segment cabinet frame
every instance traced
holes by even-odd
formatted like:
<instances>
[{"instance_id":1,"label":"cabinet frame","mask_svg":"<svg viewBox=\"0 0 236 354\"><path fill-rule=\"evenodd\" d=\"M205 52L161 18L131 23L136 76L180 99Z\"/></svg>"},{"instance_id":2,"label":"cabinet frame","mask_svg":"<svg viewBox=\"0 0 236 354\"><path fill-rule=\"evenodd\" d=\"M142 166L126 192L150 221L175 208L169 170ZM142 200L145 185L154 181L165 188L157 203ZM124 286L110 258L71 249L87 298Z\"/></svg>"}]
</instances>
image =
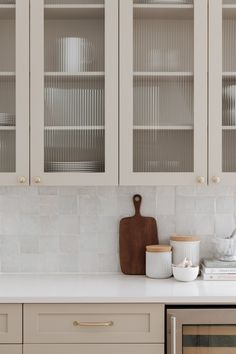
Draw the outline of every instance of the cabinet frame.
<instances>
[{"instance_id":1,"label":"cabinet frame","mask_svg":"<svg viewBox=\"0 0 236 354\"><path fill-rule=\"evenodd\" d=\"M29 0L16 0L15 11L15 50L16 54L15 65L15 74L16 116L16 125L15 129L16 135L16 149L15 154L16 164L16 168L15 172L0 173L0 185L4 185L8 186L13 185L17 185L22 177L23 177L22 181L24 185L29 185L29 103L30 105L29 98Z\"/></svg>"},{"instance_id":2,"label":"cabinet frame","mask_svg":"<svg viewBox=\"0 0 236 354\"><path fill-rule=\"evenodd\" d=\"M236 172L223 172L222 169L223 144L222 133L223 129L222 120L222 110L223 106L222 101L222 97L223 91L222 86L223 60L222 56L223 52L223 29L222 31L223 23L223 0L209 0L209 184L219 183L224 184L235 184L236 176Z\"/></svg>"},{"instance_id":3,"label":"cabinet frame","mask_svg":"<svg viewBox=\"0 0 236 354\"><path fill-rule=\"evenodd\" d=\"M105 98L105 173L58 172L49 173L44 172L44 0L31 0L31 8L30 12L31 16L31 48L30 52L31 58L31 183L34 185L40 183L44 185L118 185L118 57L118 0L105 0Z\"/></svg>"},{"instance_id":4,"label":"cabinet frame","mask_svg":"<svg viewBox=\"0 0 236 354\"><path fill-rule=\"evenodd\" d=\"M120 0L120 185L178 185L195 184L199 176L204 177L207 183L207 51L207 40L208 26L207 9L208 5L206 0L194 0L194 172L188 173L183 172L179 173L160 173L156 172L150 173L146 172L142 173L133 172L133 0Z\"/></svg>"}]
</instances>

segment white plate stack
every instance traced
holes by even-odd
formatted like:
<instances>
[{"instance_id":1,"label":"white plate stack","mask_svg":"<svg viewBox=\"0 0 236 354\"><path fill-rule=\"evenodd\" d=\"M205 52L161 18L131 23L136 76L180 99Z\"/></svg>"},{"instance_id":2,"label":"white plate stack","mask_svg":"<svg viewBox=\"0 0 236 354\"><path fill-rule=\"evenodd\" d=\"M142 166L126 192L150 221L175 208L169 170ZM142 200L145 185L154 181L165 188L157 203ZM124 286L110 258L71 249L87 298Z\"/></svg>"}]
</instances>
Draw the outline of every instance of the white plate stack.
<instances>
[{"instance_id":1,"label":"white plate stack","mask_svg":"<svg viewBox=\"0 0 236 354\"><path fill-rule=\"evenodd\" d=\"M100 161L82 161L78 162L47 162L45 166L45 168L47 172L86 172L103 172L104 170L104 162Z\"/></svg>"}]
</instances>

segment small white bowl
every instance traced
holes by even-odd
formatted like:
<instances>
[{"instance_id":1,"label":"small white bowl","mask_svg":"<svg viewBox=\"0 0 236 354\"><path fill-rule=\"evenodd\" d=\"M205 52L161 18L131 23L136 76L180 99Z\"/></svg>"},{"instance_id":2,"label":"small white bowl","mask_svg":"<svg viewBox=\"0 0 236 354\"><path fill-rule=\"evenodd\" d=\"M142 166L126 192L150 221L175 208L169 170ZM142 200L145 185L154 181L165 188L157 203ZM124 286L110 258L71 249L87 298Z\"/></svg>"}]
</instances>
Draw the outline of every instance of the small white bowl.
<instances>
[{"instance_id":1,"label":"small white bowl","mask_svg":"<svg viewBox=\"0 0 236 354\"><path fill-rule=\"evenodd\" d=\"M175 279L179 281L186 282L190 282L196 280L197 276L198 278L199 270L199 266L190 267L188 268L178 267L173 265L173 274Z\"/></svg>"}]
</instances>

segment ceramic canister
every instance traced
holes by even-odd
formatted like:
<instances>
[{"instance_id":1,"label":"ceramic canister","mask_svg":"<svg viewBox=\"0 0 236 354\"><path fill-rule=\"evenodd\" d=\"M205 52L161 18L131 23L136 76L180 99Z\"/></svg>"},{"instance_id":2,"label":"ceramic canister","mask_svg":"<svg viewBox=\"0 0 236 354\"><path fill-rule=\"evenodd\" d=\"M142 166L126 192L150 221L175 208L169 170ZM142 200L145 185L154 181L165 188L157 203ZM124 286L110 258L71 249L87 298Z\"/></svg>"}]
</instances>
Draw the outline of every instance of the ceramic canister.
<instances>
[{"instance_id":1,"label":"ceramic canister","mask_svg":"<svg viewBox=\"0 0 236 354\"><path fill-rule=\"evenodd\" d=\"M158 278L156 279L168 278L172 276L172 257L171 246L167 245L149 245L151 246L146 246L146 275L151 278Z\"/></svg>"},{"instance_id":2,"label":"ceramic canister","mask_svg":"<svg viewBox=\"0 0 236 354\"><path fill-rule=\"evenodd\" d=\"M173 265L177 265L182 262L185 258L187 258L192 261L192 262L194 266L198 266L200 262L200 238L196 236L172 236L170 239L170 243L172 247L173 255Z\"/></svg>"}]
</instances>

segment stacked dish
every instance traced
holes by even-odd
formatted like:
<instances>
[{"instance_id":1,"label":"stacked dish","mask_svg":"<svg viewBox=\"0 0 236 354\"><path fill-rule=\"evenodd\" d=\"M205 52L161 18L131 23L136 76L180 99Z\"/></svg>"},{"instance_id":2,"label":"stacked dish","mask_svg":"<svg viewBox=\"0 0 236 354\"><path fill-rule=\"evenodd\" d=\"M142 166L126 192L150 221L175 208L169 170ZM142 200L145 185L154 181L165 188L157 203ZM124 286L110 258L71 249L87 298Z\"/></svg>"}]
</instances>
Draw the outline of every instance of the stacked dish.
<instances>
[{"instance_id":1,"label":"stacked dish","mask_svg":"<svg viewBox=\"0 0 236 354\"><path fill-rule=\"evenodd\" d=\"M104 162L100 161L82 161L78 162L46 162L45 166L45 170L48 172L104 172Z\"/></svg>"}]
</instances>

